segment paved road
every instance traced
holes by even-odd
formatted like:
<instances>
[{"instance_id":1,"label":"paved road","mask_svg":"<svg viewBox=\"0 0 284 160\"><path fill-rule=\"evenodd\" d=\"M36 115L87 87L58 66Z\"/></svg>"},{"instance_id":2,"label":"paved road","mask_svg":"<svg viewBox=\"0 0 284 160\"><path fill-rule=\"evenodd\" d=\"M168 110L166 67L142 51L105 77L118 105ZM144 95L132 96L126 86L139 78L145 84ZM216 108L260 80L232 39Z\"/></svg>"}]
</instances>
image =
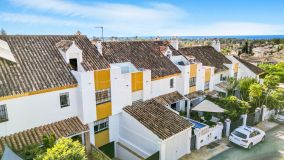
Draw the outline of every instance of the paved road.
<instances>
[{"instance_id":1,"label":"paved road","mask_svg":"<svg viewBox=\"0 0 284 160\"><path fill-rule=\"evenodd\" d=\"M244 149L240 147L235 145L230 149L210 159L211 160L278 160L282 158L283 157L284 159L284 125L280 125L271 130L266 133L267 134L266 141L262 143L260 143L255 146L250 150Z\"/></svg>"}]
</instances>

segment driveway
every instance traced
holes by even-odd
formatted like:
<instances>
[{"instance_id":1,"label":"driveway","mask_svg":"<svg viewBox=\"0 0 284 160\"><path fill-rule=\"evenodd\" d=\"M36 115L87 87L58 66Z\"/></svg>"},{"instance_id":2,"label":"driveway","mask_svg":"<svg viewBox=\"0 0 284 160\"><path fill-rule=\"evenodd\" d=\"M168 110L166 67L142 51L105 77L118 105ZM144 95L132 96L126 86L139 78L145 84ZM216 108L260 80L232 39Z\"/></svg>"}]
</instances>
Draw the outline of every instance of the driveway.
<instances>
[{"instance_id":1,"label":"driveway","mask_svg":"<svg viewBox=\"0 0 284 160\"><path fill-rule=\"evenodd\" d=\"M260 143L255 146L250 150L245 149L235 145L231 148L224 152L210 159L211 160L278 160L284 157L284 125L280 125L272 129L265 133L267 134L265 142L261 143Z\"/></svg>"}]
</instances>

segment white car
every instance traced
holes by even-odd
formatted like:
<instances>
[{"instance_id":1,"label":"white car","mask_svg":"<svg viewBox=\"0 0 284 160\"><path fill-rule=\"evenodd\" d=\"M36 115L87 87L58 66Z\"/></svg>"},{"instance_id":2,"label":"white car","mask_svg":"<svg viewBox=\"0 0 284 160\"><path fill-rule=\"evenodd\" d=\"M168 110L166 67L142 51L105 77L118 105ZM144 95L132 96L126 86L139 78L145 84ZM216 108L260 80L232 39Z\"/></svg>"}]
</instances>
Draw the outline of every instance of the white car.
<instances>
[{"instance_id":1,"label":"white car","mask_svg":"<svg viewBox=\"0 0 284 160\"><path fill-rule=\"evenodd\" d=\"M229 140L234 143L245 148L251 149L252 147L253 146L265 140L265 132L259 129L252 127L246 126L242 126L240 127L239 127L232 132L229 137Z\"/></svg>"},{"instance_id":2,"label":"white car","mask_svg":"<svg viewBox=\"0 0 284 160\"><path fill-rule=\"evenodd\" d=\"M275 118L278 122L282 122L283 124L284 120L284 114L282 113L283 114L279 114L275 116Z\"/></svg>"}]
</instances>

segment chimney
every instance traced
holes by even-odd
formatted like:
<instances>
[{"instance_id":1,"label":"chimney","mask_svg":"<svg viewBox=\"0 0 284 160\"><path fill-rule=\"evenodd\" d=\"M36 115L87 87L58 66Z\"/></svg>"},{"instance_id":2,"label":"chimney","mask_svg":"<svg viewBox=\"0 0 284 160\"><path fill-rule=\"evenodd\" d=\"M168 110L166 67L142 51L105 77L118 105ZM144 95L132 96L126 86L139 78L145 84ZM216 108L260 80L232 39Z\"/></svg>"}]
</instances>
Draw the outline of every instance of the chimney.
<instances>
[{"instance_id":1,"label":"chimney","mask_svg":"<svg viewBox=\"0 0 284 160\"><path fill-rule=\"evenodd\" d=\"M220 41L218 40L213 40L213 41L211 45L216 51L221 52L221 50Z\"/></svg>"},{"instance_id":2,"label":"chimney","mask_svg":"<svg viewBox=\"0 0 284 160\"><path fill-rule=\"evenodd\" d=\"M97 41L95 44L95 45L97 48L98 52L102 55L102 41Z\"/></svg>"},{"instance_id":3,"label":"chimney","mask_svg":"<svg viewBox=\"0 0 284 160\"><path fill-rule=\"evenodd\" d=\"M179 49L179 42L177 38L178 37L174 37L174 38L170 40L170 44L177 50Z\"/></svg>"},{"instance_id":4,"label":"chimney","mask_svg":"<svg viewBox=\"0 0 284 160\"><path fill-rule=\"evenodd\" d=\"M82 34L79 30L74 34L77 35L82 35Z\"/></svg>"}]
</instances>

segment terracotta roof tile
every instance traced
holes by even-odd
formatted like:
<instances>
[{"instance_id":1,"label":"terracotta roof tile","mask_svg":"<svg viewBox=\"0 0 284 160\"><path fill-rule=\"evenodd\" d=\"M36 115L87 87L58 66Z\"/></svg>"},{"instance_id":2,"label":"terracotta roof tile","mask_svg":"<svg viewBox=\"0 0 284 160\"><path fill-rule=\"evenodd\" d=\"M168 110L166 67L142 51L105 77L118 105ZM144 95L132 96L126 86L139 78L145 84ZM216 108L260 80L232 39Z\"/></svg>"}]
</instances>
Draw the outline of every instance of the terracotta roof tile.
<instances>
[{"instance_id":1,"label":"terracotta roof tile","mask_svg":"<svg viewBox=\"0 0 284 160\"><path fill-rule=\"evenodd\" d=\"M264 73L264 71L260 68L248 62L247 61L240 58L236 56L233 57L235 58L249 69L257 75L262 74L260 73Z\"/></svg>"},{"instance_id":2,"label":"terracotta roof tile","mask_svg":"<svg viewBox=\"0 0 284 160\"><path fill-rule=\"evenodd\" d=\"M166 105L170 105L179 101L185 99L181 94L176 91L177 92L173 92L163 95L153 98L153 100L154 100L159 103L165 106Z\"/></svg>"},{"instance_id":3,"label":"terracotta roof tile","mask_svg":"<svg viewBox=\"0 0 284 160\"><path fill-rule=\"evenodd\" d=\"M130 106L123 108L124 111L129 114L151 131L161 139L164 140L175 135L176 134L183 131L188 128L189 128L193 125L192 124L177 114L172 111L161 104L152 99L144 102L137 102Z\"/></svg>"},{"instance_id":4,"label":"terracotta roof tile","mask_svg":"<svg viewBox=\"0 0 284 160\"><path fill-rule=\"evenodd\" d=\"M209 46L198 46L196 47L192 47L182 48L179 50L185 57L189 56L193 56L205 66L211 66L216 68L215 71L216 72L224 71L229 69L223 64L232 64L232 62L228 59L221 53L217 52L213 47Z\"/></svg>"},{"instance_id":5,"label":"terracotta roof tile","mask_svg":"<svg viewBox=\"0 0 284 160\"><path fill-rule=\"evenodd\" d=\"M81 121L80 121L78 117L73 117L67 119L49 124L43 126L37 127L20 132L3 137L0 137L0 153L3 152L4 148L4 144L7 144L8 146L17 150L21 150L24 147L28 145L35 144L41 144L43 135L49 135L53 134L55 135L57 139L61 137L66 137L71 136L78 133L86 132L89 130L87 125L83 125ZM72 125L72 124L76 124L77 125Z\"/></svg>"},{"instance_id":6,"label":"terracotta roof tile","mask_svg":"<svg viewBox=\"0 0 284 160\"><path fill-rule=\"evenodd\" d=\"M56 46L57 43L68 42L69 45L71 40L73 42L83 51L83 61L81 64L86 71L108 68L108 63L98 52L86 36L69 36L37 35L25 36L26 35L5 36L1 35L0 39L7 42L15 58L17 63L13 63L0 58L0 97L21 94L34 91L59 87L62 87L77 84L77 81L71 73L71 67L67 64Z\"/></svg>"},{"instance_id":7,"label":"terracotta roof tile","mask_svg":"<svg viewBox=\"0 0 284 160\"><path fill-rule=\"evenodd\" d=\"M169 46L173 52L176 52L173 47L163 41L126 41L122 42L102 42L102 48L104 57L111 63L117 63L130 62L137 68L150 69L152 74L152 79L180 73L180 70L165 56L161 53L160 47L165 46Z\"/></svg>"}]
</instances>

